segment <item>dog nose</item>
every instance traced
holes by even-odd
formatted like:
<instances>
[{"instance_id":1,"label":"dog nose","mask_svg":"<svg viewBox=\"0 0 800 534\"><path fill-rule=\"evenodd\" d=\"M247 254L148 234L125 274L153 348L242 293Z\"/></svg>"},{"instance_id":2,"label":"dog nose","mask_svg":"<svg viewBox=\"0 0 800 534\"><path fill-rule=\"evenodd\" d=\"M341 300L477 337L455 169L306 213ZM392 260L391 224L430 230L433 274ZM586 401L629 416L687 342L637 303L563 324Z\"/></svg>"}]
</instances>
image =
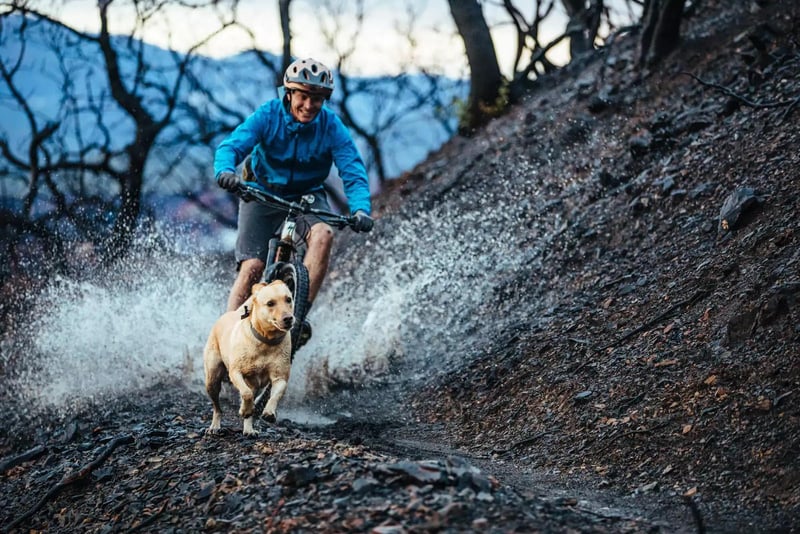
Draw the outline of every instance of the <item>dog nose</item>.
<instances>
[{"instance_id":1,"label":"dog nose","mask_svg":"<svg viewBox=\"0 0 800 534\"><path fill-rule=\"evenodd\" d=\"M292 327L292 325L293 327L294 317L290 315L283 318L284 327L288 329Z\"/></svg>"}]
</instances>

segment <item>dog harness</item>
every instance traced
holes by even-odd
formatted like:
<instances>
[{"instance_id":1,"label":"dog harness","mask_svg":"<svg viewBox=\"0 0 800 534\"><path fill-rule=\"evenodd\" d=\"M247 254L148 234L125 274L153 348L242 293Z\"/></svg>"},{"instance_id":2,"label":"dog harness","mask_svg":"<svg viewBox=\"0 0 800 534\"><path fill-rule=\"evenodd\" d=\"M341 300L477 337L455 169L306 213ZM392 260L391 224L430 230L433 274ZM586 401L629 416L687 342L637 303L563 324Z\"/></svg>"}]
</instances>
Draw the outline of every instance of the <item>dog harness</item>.
<instances>
[{"instance_id":1,"label":"dog harness","mask_svg":"<svg viewBox=\"0 0 800 534\"><path fill-rule=\"evenodd\" d=\"M251 332L256 339L261 342L265 344L271 345L273 346L282 343L286 335L286 333L279 337L275 339L270 339L263 336L253 327L252 323L249 323L250 328Z\"/></svg>"},{"instance_id":2,"label":"dog harness","mask_svg":"<svg viewBox=\"0 0 800 534\"><path fill-rule=\"evenodd\" d=\"M252 322L248 321L249 328L252 334L259 342L269 345L274 346L282 343L286 335L286 333L279 337L275 339L271 339L267 338L262 335L253 327ZM245 304L243 313L240 318L243 320L247 319L250 315L250 311Z\"/></svg>"}]
</instances>

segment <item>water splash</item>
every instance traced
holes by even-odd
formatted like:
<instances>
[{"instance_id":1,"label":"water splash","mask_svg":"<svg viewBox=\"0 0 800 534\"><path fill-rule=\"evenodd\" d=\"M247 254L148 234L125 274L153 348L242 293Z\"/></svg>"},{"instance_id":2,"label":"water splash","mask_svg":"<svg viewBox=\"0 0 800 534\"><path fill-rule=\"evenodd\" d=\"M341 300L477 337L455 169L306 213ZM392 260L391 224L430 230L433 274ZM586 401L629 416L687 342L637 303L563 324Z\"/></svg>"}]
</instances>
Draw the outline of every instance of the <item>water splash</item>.
<instances>
[{"instance_id":1,"label":"water splash","mask_svg":"<svg viewBox=\"0 0 800 534\"><path fill-rule=\"evenodd\" d=\"M337 254L328 277L310 315L315 336L296 356L286 396L281 408L283 417L308 419L309 398L323 396L338 387L357 388L399 371L426 376L464 361L467 355L506 326L527 320L549 306L555 297L544 291L534 300L522 303L509 292L520 279L530 286L543 262L543 251L567 226L556 207L538 192L549 186L530 164L521 162L514 170L526 180L497 181L492 189L466 193L453 189L457 202L441 198L431 206L410 208L413 218L402 212L381 218L377 232L355 237L361 241ZM3 346L3 360L15 357L8 352L31 351L33 355L9 385L34 406L51 407L132 391L180 373L195 387L202 390L202 350L212 324L223 310L233 275L227 264L221 268L204 256L166 257L156 254L144 254L100 280L55 280L38 299L46 313L38 313L24 336L32 345Z\"/></svg>"},{"instance_id":2,"label":"water splash","mask_svg":"<svg viewBox=\"0 0 800 534\"><path fill-rule=\"evenodd\" d=\"M504 288L513 287L516 280L534 278L542 260L542 249L552 237L558 221L527 226L520 232L520 226L534 220L542 208L533 195L505 184L508 190L497 189L475 197L472 206L461 197L456 205L443 202L411 218L395 215L381 219L378 224L391 228L378 240L368 239L363 245L348 249L346 258L338 259L309 317L314 327L314 337L296 356L288 398L324 396L337 388L355 388L386 376L401 364L405 372L429 375L460 363L478 344L494 337L504 327L529 320L534 311L550 304L548 297L519 306L519 300L502 294Z\"/></svg>"},{"instance_id":3,"label":"water splash","mask_svg":"<svg viewBox=\"0 0 800 534\"><path fill-rule=\"evenodd\" d=\"M118 395L152 385L169 374L173 379L177 372L194 381L202 371L202 348L211 325L223 308L227 289L214 281L213 262L193 257L161 259L143 255L112 271L106 271L100 279L78 281L61 278L52 280L36 299L35 313L12 345L3 349L3 360L14 358L19 363L8 386L29 405L37 409L76 405L108 395Z\"/></svg>"}]
</instances>

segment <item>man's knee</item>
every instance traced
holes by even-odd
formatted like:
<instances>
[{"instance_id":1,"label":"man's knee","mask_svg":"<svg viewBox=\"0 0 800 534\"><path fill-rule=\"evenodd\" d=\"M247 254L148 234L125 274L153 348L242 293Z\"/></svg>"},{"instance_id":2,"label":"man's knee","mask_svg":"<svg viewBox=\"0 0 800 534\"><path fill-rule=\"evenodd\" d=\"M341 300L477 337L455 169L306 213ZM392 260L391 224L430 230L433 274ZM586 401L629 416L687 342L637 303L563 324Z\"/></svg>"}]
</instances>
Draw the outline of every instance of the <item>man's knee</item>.
<instances>
[{"instance_id":1,"label":"man's knee","mask_svg":"<svg viewBox=\"0 0 800 534\"><path fill-rule=\"evenodd\" d=\"M265 262L257 258L252 258L241 261L239 267L239 278L244 280L251 281L260 279L263 274L265 267Z\"/></svg>"},{"instance_id":2,"label":"man's knee","mask_svg":"<svg viewBox=\"0 0 800 534\"><path fill-rule=\"evenodd\" d=\"M332 245L334 234L333 230L330 225L323 223L318 223L311 227L308 238L308 246L329 248Z\"/></svg>"}]
</instances>

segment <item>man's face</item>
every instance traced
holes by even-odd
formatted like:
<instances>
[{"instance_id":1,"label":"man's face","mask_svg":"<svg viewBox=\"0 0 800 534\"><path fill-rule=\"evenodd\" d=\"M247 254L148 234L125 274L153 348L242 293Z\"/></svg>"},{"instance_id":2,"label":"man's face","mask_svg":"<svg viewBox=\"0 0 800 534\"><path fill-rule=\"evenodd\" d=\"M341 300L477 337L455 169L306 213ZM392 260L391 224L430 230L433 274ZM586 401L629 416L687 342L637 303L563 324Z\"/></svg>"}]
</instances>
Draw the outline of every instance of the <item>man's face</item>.
<instances>
[{"instance_id":1,"label":"man's face","mask_svg":"<svg viewBox=\"0 0 800 534\"><path fill-rule=\"evenodd\" d=\"M324 96L310 93L300 89L290 89L290 112L296 120L302 123L309 123L317 116L325 100Z\"/></svg>"}]
</instances>

